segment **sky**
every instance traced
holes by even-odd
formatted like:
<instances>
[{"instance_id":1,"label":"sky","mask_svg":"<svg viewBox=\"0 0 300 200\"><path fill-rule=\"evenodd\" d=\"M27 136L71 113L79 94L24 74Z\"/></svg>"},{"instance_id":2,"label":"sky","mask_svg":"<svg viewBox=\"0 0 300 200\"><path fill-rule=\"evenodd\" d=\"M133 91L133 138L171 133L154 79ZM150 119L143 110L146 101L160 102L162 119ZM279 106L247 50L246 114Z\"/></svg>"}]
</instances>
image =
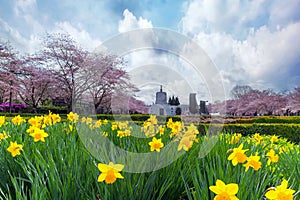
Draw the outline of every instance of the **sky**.
<instances>
[{"instance_id":1,"label":"sky","mask_svg":"<svg viewBox=\"0 0 300 200\"><path fill-rule=\"evenodd\" d=\"M262 90L270 88L278 92L290 91L295 87L300 85L300 11L300 0L199 0L191 1L169 0L159 0L155 1L145 0L136 1L132 0L85 0L0 0L0 40L9 41L16 50L23 53L33 53L40 48L40 42L45 33L60 32L67 32L84 48L93 51L107 41L127 32L133 30L148 28L160 28L172 31L190 39L199 45L215 66L219 74L215 78L224 92L224 98L230 98L230 90L236 85L249 85L253 88ZM173 95L178 96L183 103L187 103L189 93L196 93L198 100L203 99L211 101L215 91L206 80L208 67L197 74L189 62L176 55L166 51L162 52L145 49L141 51L133 51L125 56L129 63L124 67L131 75L132 79L142 91L137 96L148 103L152 103L159 85L163 85L169 96Z\"/></svg>"}]
</instances>

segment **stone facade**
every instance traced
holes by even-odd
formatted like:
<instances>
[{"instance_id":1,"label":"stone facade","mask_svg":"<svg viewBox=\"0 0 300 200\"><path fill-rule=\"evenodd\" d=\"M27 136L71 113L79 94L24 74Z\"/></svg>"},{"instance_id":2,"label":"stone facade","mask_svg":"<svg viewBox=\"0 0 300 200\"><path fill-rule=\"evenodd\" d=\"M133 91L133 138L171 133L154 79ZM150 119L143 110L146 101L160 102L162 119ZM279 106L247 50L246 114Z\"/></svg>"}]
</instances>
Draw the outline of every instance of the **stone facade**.
<instances>
[{"instance_id":1,"label":"stone facade","mask_svg":"<svg viewBox=\"0 0 300 200\"><path fill-rule=\"evenodd\" d=\"M189 97L189 105L184 105L180 104L176 105L169 104L167 101L167 93L162 91L162 87L161 85L160 91L156 93L156 95L155 104L151 105L149 111L150 114L161 115L169 116L182 115L180 114L186 115L195 114L199 114L200 109L198 103L197 105L196 95L195 93L191 93Z\"/></svg>"}]
</instances>

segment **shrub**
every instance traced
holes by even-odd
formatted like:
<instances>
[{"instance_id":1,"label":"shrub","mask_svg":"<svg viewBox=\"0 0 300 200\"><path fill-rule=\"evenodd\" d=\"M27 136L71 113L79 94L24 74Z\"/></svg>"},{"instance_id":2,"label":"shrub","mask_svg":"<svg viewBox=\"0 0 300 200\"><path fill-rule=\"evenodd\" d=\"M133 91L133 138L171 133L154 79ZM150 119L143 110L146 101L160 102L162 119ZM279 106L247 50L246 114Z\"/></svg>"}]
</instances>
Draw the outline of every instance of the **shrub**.
<instances>
[{"instance_id":1,"label":"shrub","mask_svg":"<svg viewBox=\"0 0 300 200\"><path fill-rule=\"evenodd\" d=\"M124 115L118 114L112 115L114 114L98 114L96 115L97 119L105 120L104 119L115 121L115 120L118 121L145 121L151 116L148 114L138 114ZM173 121L181 121L181 120L180 116L157 116L158 121L161 122L165 122L169 120L169 118L172 118ZM94 117L96 116L92 116L90 117Z\"/></svg>"},{"instance_id":2,"label":"shrub","mask_svg":"<svg viewBox=\"0 0 300 200\"><path fill-rule=\"evenodd\" d=\"M255 124L224 124L222 129L226 132L231 133L240 133L243 135L251 135L257 133L259 133L265 135L275 135L286 138L292 142L299 143L300 141L300 124L274 124L276 123L270 124L259 124L253 123ZM211 126L221 126L217 124L199 124L199 131L203 134L205 134L205 130Z\"/></svg>"},{"instance_id":3,"label":"shrub","mask_svg":"<svg viewBox=\"0 0 300 200\"><path fill-rule=\"evenodd\" d=\"M300 123L300 116L263 116L259 117L227 117L226 120L229 123L248 124L251 123Z\"/></svg>"}]
</instances>

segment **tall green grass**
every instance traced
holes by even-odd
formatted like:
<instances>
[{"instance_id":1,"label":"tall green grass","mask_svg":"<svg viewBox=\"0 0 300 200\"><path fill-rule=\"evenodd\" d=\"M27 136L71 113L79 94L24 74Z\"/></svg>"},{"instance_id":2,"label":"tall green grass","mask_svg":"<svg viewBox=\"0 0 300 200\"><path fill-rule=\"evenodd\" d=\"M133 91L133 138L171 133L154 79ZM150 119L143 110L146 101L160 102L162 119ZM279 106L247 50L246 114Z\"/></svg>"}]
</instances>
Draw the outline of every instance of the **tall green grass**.
<instances>
[{"instance_id":1,"label":"tall green grass","mask_svg":"<svg viewBox=\"0 0 300 200\"><path fill-rule=\"evenodd\" d=\"M29 127L28 123L16 125L9 121L0 127L0 134L4 131L11 137L0 140L0 199L88 199L139 199L143 200L166 199L214 199L214 194L209 190L209 186L214 185L217 179L221 179L226 183L236 183L240 186L237 196L241 199L262 199L267 188L280 184L282 178L288 179L290 187L297 191L295 199L299 199L300 181L300 170L299 166L300 160L300 148L298 144L293 145L286 140L282 138L272 147L278 152L280 147L290 147L279 155L279 162L266 166L267 158L263 157L272 144L268 142L269 138L264 135L265 145L257 145L250 136L243 136L237 144L229 144L231 135L223 133L216 136L198 136L199 143L194 143L193 147L187 152L170 151L170 158L174 153L183 154L169 165L160 169L143 173L137 173L121 172L125 179L118 179L115 183L108 185L103 182L96 182L100 172L97 167L98 163L108 163L99 159L88 151L77 131L80 127L80 121L71 133L68 128L72 123L67 121L45 126L45 130L49 135L44 142L34 142L31 136L26 131ZM132 136L121 138L117 137L115 132L111 130L111 122L106 125L102 125L100 129L89 130L94 143L97 137L106 138L122 149L132 152L145 153L150 151L149 142L152 138L139 138ZM227 159L229 155L228 150L236 147L242 143L249 150L246 154L258 152L262 157L262 168L257 171L250 169L246 172L242 164L234 166ZM7 150L10 141L16 141L24 146L20 156L12 157ZM216 143L208 154L203 157L199 156L199 152L203 146L203 142L212 137L216 137ZM170 130L166 129L165 133L161 138L165 145L179 143L169 138ZM105 131L109 131L108 137L101 135ZM132 131L140 132L139 127ZM159 151L154 153L159 155Z\"/></svg>"}]
</instances>

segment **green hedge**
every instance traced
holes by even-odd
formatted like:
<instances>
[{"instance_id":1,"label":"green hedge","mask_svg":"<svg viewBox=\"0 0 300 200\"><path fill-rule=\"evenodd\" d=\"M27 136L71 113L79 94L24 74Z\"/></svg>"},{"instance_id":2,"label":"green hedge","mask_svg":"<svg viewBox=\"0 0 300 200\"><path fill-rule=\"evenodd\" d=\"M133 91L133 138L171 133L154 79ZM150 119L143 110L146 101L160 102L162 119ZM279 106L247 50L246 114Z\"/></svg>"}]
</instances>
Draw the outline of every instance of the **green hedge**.
<instances>
[{"instance_id":1,"label":"green hedge","mask_svg":"<svg viewBox=\"0 0 300 200\"><path fill-rule=\"evenodd\" d=\"M18 115L22 116L23 118L28 119L35 116L41 116L46 114L37 113L0 113L0 116L5 116L7 118L12 118ZM67 115L65 114L59 114L59 116L60 116L62 120L66 120L67 119ZM47 114L49 113L45 113Z\"/></svg>"},{"instance_id":2,"label":"green hedge","mask_svg":"<svg viewBox=\"0 0 300 200\"><path fill-rule=\"evenodd\" d=\"M40 116L43 114L33 113L10 113L2 112L1 111L0 116L10 117L14 117L18 115L19 115L25 118L28 118L36 116Z\"/></svg>"},{"instance_id":3,"label":"green hedge","mask_svg":"<svg viewBox=\"0 0 300 200\"><path fill-rule=\"evenodd\" d=\"M67 114L68 112L66 107L62 106L61 107L57 106L41 106L43 107L38 107L37 109L37 113L48 114L50 110L52 113L59 114Z\"/></svg>"},{"instance_id":4,"label":"green hedge","mask_svg":"<svg viewBox=\"0 0 300 200\"><path fill-rule=\"evenodd\" d=\"M236 133L240 133L244 135L249 135L257 133L268 135L275 135L286 138L291 141L296 143L300 143L300 116L295 116L291 117L262 117L242 119L241 121L245 123L237 123L237 120L235 123L222 125L225 132ZM146 114L118 115L99 114L97 115L88 116L95 118L103 120L105 119L113 121L126 121L124 120L132 121L138 124L143 124L141 123L145 121L151 116ZM12 117L16 116L20 114L23 118L28 118L42 114L28 113L0 113L1 116ZM181 121L180 116L157 116L158 121L161 123L167 122L171 117L175 121ZM199 124L199 130L201 134L205 134L206 131L209 126L220 126L220 124ZM66 121L66 114L60 114L61 118Z\"/></svg>"},{"instance_id":5,"label":"green hedge","mask_svg":"<svg viewBox=\"0 0 300 200\"><path fill-rule=\"evenodd\" d=\"M262 116L258 117L226 117L225 121L226 121L229 123L243 124L256 123L295 123L293 124L299 123L300 125L300 116Z\"/></svg>"},{"instance_id":6,"label":"green hedge","mask_svg":"<svg viewBox=\"0 0 300 200\"><path fill-rule=\"evenodd\" d=\"M230 133L240 133L243 135L249 135L253 134L258 133L265 135L276 135L280 137L286 138L292 142L299 143L300 143L300 124L274 124L276 123L270 124L259 124L253 123L255 124L224 124L223 127L223 131ZM211 126L223 126L219 124L199 124L199 130L201 134L205 134L205 130Z\"/></svg>"},{"instance_id":7,"label":"green hedge","mask_svg":"<svg viewBox=\"0 0 300 200\"><path fill-rule=\"evenodd\" d=\"M150 116L149 114L134 114L130 115L118 114L99 114L95 115L89 115L86 117L91 117L95 119L95 118L103 120L106 119L112 121L126 121L126 120L130 121L134 121L143 122L147 120ZM48 111L43 114L44 113L0 113L0 116L13 117L20 115L25 118L29 118L31 117L44 115L49 113L49 109ZM170 119L168 118L172 118L173 121L181 121L181 120L180 116L157 116L158 121L164 123L162 122L166 122ZM60 115L62 119L66 119L67 118L67 114L60 114ZM79 116L81 117L85 116L83 115ZM56 114L58 113L54 112L52 112Z\"/></svg>"},{"instance_id":8,"label":"green hedge","mask_svg":"<svg viewBox=\"0 0 300 200\"><path fill-rule=\"evenodd\" d=\"M115 121L113 120L120 121L127 121L125 120L132 121L145 121L151 116L148 114L134 114L130 115L118 114L97 114L96 116L98 120L99 119L103 120L105 119ZM181 121L181 117L177 116L157 116L157 120L160 122L164 122L169 120L169 118L172 118L173 121ZM95 115L93 116L90 117L95 117Z\"/></svg>"},{"instance_id":9,"label":"green hedge","mask_svg":"<svg viewBox=\"0 0 300 200\"><path fill-rule=\"evenodd\" d=\"M292 123L296 124L296 123L300 124L300 116L262 116L264 117L259 117L253 118L253 122L256 123Z\"/></svg>"}]
</instances>

